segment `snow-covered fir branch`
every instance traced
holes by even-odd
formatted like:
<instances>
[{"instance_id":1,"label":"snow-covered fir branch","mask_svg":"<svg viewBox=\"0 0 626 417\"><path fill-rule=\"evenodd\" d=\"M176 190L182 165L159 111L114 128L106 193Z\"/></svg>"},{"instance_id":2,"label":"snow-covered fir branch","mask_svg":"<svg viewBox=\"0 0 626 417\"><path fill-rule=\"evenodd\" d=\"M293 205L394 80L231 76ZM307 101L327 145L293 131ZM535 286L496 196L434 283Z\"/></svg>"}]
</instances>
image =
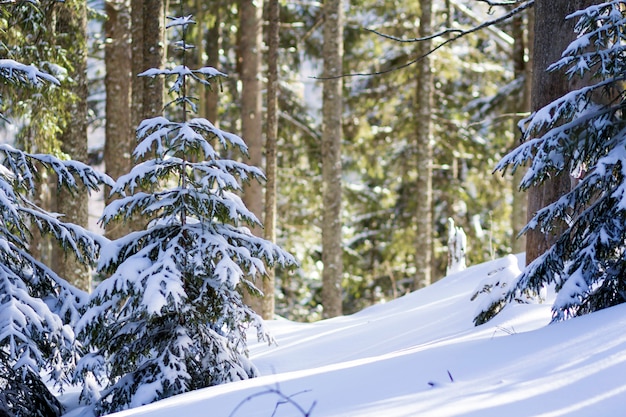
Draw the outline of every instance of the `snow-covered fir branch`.
<instances>
[{"instance_id":1,"label":"snow-covered fir branch","mask_svg":"<svg viewBox=\"0 0 626 417\"><path fill-rule=\"evenodd\" d=\"M614 0L594 5L574 13L567 18L577 20L575 27L578 37L566 48L561 59L549 67L550 71L563 70L568 77L581 77L586 81L584 86L567 94L535 112L520 124L524 129L524 143L498 163L497 170L516 169L530 162L528 170L519 187L525 189L558 175L569 175L574 187L557 201L536 212L524 230L537 229L549 234L553 229L561 228L559 238L548 251L531 263L514 284L500 296L487 303L475 319L476 323L482 323L495 315L509 302L538 294L547 286L555 286L558 294L552 310L555 321L591 312L626 301L626 265L624 261L626 236L626 123L624 117L626 106L624 43L626 36L626 2Z\"/></svg>"},{"instance_id":2,"label":"snow-covered fir branch","mask_svg":"<svg viewBox=\"0 0 626 417\"><path fill-rule=\"evenodd\" d=\"M21 400L0 401L0 409L21 415L36 410L43 415L59 415L62 409L41 378L47 376L61 389L73 378L72 374L80 352L72 326L78 322L82 307L87 300L86 294L75 288L32 255L30 244L34 234L48 235L68 251L73 252L82 263L90 265L97 257L98 250L107 240L86 231L80 226L63 222L62 214L49 213L32 202L43 169L52 172L58 178L57 185L72 191L82 188L95 191L103 184L113 185L111 179L86 165L75 161L64 161L50 155L26 153L6 144L0 144L0 284L0 361L2 369L10 369L14 377L9 388L21 393ZM35 88L41 87L43 83L59 84L56 78L30 65L26 65L4 58L0 63L0 79L18 88L29 85Z\"/></svg>"}]
</instances>

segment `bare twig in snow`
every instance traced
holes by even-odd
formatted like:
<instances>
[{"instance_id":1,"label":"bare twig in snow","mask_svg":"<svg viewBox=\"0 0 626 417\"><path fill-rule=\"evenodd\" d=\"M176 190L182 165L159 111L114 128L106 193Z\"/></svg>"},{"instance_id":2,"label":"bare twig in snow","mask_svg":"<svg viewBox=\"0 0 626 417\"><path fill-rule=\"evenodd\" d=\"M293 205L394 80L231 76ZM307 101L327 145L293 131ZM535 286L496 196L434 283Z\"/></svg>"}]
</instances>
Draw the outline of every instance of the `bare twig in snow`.
<instances>
[{"instance_id":1,"label":"bare twig in snow","mask_svg":"<svg viewBox=\"0 0 626 417\"><path fill-rule=\"evenodd\" d=\"M288 404L292 405L303 417L311 417L313 409L317 403L315 400L308 409L304 409L298 402L293 399L296 396L310 391L309 390L301 391L291 395L287 395L282 392L278 383L277 383L274 388L268 388L267 390L250 395L241 401L230 414L229 417L234 417L237 412L242 406L258 397L269 395L274 395L278 397L278 401L276 402L274 410L271 416L274 417L278 409L281 405Z\"/></svg>"}]
</instances>

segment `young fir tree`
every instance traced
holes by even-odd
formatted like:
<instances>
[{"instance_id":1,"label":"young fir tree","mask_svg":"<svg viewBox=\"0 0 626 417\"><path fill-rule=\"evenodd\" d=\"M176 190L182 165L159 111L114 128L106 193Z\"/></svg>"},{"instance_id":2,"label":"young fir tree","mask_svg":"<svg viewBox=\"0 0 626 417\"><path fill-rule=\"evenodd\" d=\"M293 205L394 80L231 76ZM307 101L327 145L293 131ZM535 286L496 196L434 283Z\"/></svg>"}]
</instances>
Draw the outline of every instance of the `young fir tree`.
<instances>
[{"instance_id":1,"label":"young fir tree","mask_svg":"<svg viewBox=\"0 0 626 417\"><path fill-rule=\"evenodd\" d=\"M79 308L87 295L70 285L29 253L29 242L33 232L49 233L67 250L72 250L83 263L88 264L94 260L102 240L78 226L62 222L59 216L47 212L32 202L39 170L46 167L58 176L58 187L65 187L71 191L83 185L90 190L95 190L101 182L110 182L107 178L94 172L90 167L76 161L63 161L51 156L30 154L18 150L7 144L1 144L0 149L0 221L0 415L54 416L62 414L61 406L40 377L48 373L50 379L61 386L69 380L77 357L77 353L72 326L79 319ZM14 88L40 87L43 82L59 84L55 78L31 65L24 65L8 58L0 61L0 82ZM7 120L1 113L0 118Z\"/></svg>"},{"instance_id":2,"label":"young fir tree","mask_svg":"<svg viewBox=\"0 0 626 417\"><path fill-rule=\"evenodd\" d=\"M256 327L260 339L267 338L260 317L242 302L237 286L242 285L256 291L251 280L265 272L266 264L295 265L293 258L274 244L254 236L245 225L260 224L235 193L241 191L241 181L264 178L260 170L236 161L220 158L216 150L219 145L224 151L234 149L246 154L246 147L241 138L221 130L204 118L187 119L188 112L196 110L192 97L187 96L187 84L191 79L208 86L210 80L225 75L213 68L189 69L185 64L185 57L191 47L185 41L186 28L193 23L191 17L171 18L167 28L176 30L184 38L175 45L182 53L183 64L170 69L150 69L139 75L148 77L163 76L172 81L170 91L176 97L167 105L179 107L182 121L173 121L161 116L145 120L137 128L138 145L133 154L137 160L147 159L118 180L111 193L121 196L106 207L101 222L105 225L115 218L129 219L137 214L152 219L145 230L134 232L113 242L103 250L99 265L100 272L113 274L96 288L88 310L77 327L85 342L94 351L81 360L79 371L86 375L105 376L106 386L101 393L85 390L82 397L85 402L95 401L95 413L106 413L141 405L187 391L255 376L255 367L247 360L246 331L250 326Z\"/></svg>"},{"instance_id":3,"label":"young fir tree","mask_svg":"<svg viewBox=\"0 0 626 417\"><path fill-rule=\"evenodd\" d=\"M575 27L578 37L564 52L561 59L548 70L566 69L568 77L582 77L585 86L575 90L534 113L519 125L524 126L524 144L503 159L496 169L503 171L509 166L514 170L530 160L530 166L521 184L523 190L565 170L573 177L574 187L556 202L537 212L524 231L539 228L548 234L558 224L565 225L563 233L549 250L530 264L511 287L495 290L497 283L489 283L477 292L489 294L475 320L477 324L487 321L511 301L537 296L544 287L553 285L558 293L553 309L553 320L558 321L626 302L626 125L624 114L626 103L624 84L626 71L624 52L626 41L626 2L613 0L591 6L570 15L568 19L578 19Z\"/></svg>"}]
</instances>

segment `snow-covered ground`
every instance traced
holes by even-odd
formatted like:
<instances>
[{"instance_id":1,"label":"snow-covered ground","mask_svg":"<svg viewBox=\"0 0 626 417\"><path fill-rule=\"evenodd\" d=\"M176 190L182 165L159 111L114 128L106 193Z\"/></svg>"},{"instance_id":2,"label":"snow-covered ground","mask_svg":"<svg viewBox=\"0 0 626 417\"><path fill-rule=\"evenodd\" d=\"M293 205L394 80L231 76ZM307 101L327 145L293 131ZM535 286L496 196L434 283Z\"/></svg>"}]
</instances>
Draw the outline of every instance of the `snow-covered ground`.
<instances>
[{"instance_id":1,"label":"snow-covered ground","mask_svg":"<svg viewBox=\"0 0 626 417\"><path fill-rule=\"evenodd\" d=\"M187 417L298 417L307 415L311 417L490 416L498 417L623 416L626 412L626 304L565 322L550 325L550 304L512 304L490 323L476 328L471 322L479 303L469 300L480 282L499 273L502 280L512 279L519 273L518 258L510 256L453 274L429 287L383 305L374 306L354 315L308 324L278 320L267 323L279 345L251 344L251 358L264 376L255 379L204 389L119 413L114 416Z\"/></svg>"}]
</instances>

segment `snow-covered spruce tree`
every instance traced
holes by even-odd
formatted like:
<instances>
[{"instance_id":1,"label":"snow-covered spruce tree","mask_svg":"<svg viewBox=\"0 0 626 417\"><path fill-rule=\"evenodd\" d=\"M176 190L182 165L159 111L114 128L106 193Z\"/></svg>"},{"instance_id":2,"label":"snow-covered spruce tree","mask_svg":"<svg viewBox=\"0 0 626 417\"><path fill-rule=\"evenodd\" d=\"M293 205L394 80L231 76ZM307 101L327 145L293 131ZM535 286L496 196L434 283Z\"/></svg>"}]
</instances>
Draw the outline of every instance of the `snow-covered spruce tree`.
<instances>
[{"instance_id":1,"label":"snow-covered spruce tree","mask_svg":"<svg viewBox=\"0 0 626 417\"><path fill-rule=\"evenodd\" d=\"M585 86L569 93L541 109L522 122L524 144L503 159L496 168L503 171L510 167L514 170L530 160L530 166L520 186L524 190L562 172L570 173L575 184L571 191L552 204L536 213L524 230L539 228L549 233L556 224L565 224L565 229L556 242L547 252L532 262L512 285L495 293L496 286L487 285L477 291L485 301L475 321L478 325L492 318L509 302L537 296L543 287L554 285L558 293L553 308L553 320L557 321L599 310L626 301L626 121L624 115L626 104L625 90L626 72L626 2L614 0L591 6L570 15L568 19L578 19L575 27L578 37L564 52L561 59L548 70L566 69L569 77L583 77Z\"/></svg>"},{"instance_id":2,"label":"snow-covered spruce tree","mask_svg":"<svg viewBox=\"0 0 626 417\"><path fill-rule=\"evenodd\" d=\"M28 154L3 143L0 147L0 267L0 414L11 416L52 416L62 414L61 406L41 378L41 374L49 374L51 380L61 385L68 382L77 358L74 334L71 326L79 319L79 305L86 300L86 295L72 286L29 254L29 240L33 233L43 232L52 235L63 247L76 253L81 261L88 264L94 260L102 240L78 226L62 222L59 217L43 210L31 201L34 192L39 169L48 169L58 176L58 186L74 190L82 185L94 190L107 178L96 173L89 167L76 161L63 161L51 156ZM39 87L43 82L59 84L55 78L31 65L26 65L4 58L0 63L0 81L15 88Z\"/></svg>"},{"instance_id":3,"label":"snow-covered spruce tree","mask_svg":"<svg viewBox=\"0 0 626 417\"><path fill-rule=\"evenodd\" d=\"M141 405L187 391L255 376L255 367L247 360L246 331L250 326L256 327L259 338L267 338L260 317L242 302L236 286L243 285L255 291L254 278L265 273L266 264L294 265L295 259L275 245L253 235L246 226L259 223L235 193L241 191L241 181L264 178L260 169L219 157L215 146L246 152L246 146L239 136L218 129L208 120L200 118L187 119L188 112L196 110L192 97L187 96L187 84L191 79L208 86L211 79L225 75L213 68L189 69L185 64L185 54L192 47L185 42L186 27L194 23L190 17L171 18L167 27L181 33L183 40L175 44L182 53L183 64L170 69L149 69L139 76L163 76L172 81L170 91L176 97L167 105L180 109L181 121L172 121L162 116L144 120L137 128L138 144L133 154L137 160L146 159L117 181L112 193L121 196L106 207L101 222L105 225L115 218L129 219L137 214L152 219L145 230L134 232L113 242L101 252L99 271L113 274L96 288L88 310L77 327L85 344L94 350L79 363L79 370L85 375L103 376L107 384L102 392L83 391L83 402L95 401L95 413L106 413Z\"/></svg>"}]
</instances>

